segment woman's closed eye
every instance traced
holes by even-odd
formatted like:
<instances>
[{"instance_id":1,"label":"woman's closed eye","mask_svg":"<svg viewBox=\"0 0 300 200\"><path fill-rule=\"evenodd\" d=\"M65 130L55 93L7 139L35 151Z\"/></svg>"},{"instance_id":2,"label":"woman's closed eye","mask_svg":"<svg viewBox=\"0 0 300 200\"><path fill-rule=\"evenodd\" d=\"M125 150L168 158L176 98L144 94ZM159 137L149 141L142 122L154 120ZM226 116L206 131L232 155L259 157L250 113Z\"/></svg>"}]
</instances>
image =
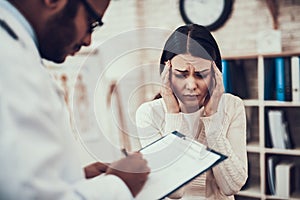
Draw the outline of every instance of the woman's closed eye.
<instances>
[{"instance_id":1,"label":"woman's closed eye","mask_svg":"<svg viewBox=\"0 0 300 200\"><path fill-rule=\"evenodd\" d=\"M181 79L187 78L187 77L191 75L192 76L193 76L198 79L204 79L208 77L211 71L208 70L198 71L191 72L187 70L181 70L175 69L174 73L173 71L175 77Z\"/></svg>"},{"instance_id":2,"label":"woman's closed eye","mask_svg":"<svg viewBox=\"0 0 300 200\"><path fill-rule=\"evenodd\" d=\"M206 78L209 74L210 73L205 72L203 73L199 72L195 72L195 77L199 78L200 79Z\"/></svg>"},{"instance_id":3,"label":"woman's closed eye","mask_svg":"<svg viewBox=\"0 0 300 200\"><path fill-rule=\"evenodd\" d=\"M186 73L174 73L175 77L177 78L181 78L181 79L185 78L190 74Z\"/></svg>"},{"instance_id":4,"label":"woman's closed eye","mask_svg":"<svg viewBox=\"0 0 300 200\"><path fill-rule=\"evenodd\" d=\"M203 79L208 78L206 77L210 74L206 73L201 73L199 72L198 74L198 72L194 74L195 77L199 79ZM179 79L187 78L189 75L189 73L176 73L174 74L176 78L181 78Z\"/></svg>"}]
</instances>

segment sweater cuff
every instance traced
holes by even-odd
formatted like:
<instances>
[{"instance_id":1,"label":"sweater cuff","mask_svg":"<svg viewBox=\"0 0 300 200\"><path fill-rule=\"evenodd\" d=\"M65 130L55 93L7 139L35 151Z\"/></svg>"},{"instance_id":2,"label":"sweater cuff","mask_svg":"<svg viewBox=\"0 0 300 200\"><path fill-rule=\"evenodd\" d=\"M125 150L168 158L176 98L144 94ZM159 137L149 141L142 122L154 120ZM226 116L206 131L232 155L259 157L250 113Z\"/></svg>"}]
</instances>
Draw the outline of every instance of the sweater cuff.
<instances>
[{"instance_id":1,"label":"sweater cuff","mask_svg":"<svg viewBox=\"0 0 300 200\"><path fill-rule=\"evenodd\" d=\"M224 124L225 126L227 117L220 114L220 112L218 112L208 117L201 117L201 119L204 125L206 134L207 141L209 144L212 139L215 142L216 139L221 139L224 137L225 137L223 133L224 129Z\"/></svg>"}]
</instances>

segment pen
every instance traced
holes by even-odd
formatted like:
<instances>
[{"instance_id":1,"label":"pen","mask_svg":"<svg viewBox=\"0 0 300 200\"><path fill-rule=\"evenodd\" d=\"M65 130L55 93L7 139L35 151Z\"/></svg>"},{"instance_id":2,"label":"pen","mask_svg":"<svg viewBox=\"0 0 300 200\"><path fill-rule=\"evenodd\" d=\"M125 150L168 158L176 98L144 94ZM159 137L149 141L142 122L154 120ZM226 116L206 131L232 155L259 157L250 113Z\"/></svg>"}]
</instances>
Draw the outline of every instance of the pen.
<instances>
[{"instance_id":1,"label":"pen","mask_svg":"<svg viewBox=\"0 0 300 200\"><path fill-rule=\"evenodd\" d=\"M127 158L128 154L125 148L122 148L121 150L123 154L124 154Z\"/></svg>"}]
</instances>

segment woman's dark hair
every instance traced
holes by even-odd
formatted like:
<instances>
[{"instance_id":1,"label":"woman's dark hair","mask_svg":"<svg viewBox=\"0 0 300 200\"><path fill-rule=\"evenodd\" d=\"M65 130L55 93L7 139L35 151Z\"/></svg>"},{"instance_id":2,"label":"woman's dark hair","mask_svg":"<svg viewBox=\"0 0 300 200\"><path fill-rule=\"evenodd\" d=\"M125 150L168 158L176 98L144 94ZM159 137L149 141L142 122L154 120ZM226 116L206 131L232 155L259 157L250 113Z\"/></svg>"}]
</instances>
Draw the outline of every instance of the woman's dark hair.
<instances>
[{"instance_id":1,"label":"woman's dark hair","mask_svg":"<svg viewBox=\"0 0 300 200\"><path fill-rule=\"evenodd\" d=\"M199 57L210 60L213 60L220 71L222 71L222 65L220 51L216 41L210 32L203 26L195 24L190 24L188 25L180 26L172 33L166 42L161 56L160 63L160 74L163 71L166 61L170 60L177 55L182 54L189 54L196 57Z\"/></svg>"},{"instance_id":2,"label":"woman's dark hair","mask_svg":"<svg viewBox=\"0 0 300 200\"><path fill-rule=\"evenodd\" d=\"M160 63L160 74L164 69L166 61L170 60L177 55L182 54L189 54L193 56L214 61L219 70L222 71L222 64L220 51L217 43L212 35L208 29L203 26L195 24L190 24L188 25L180 26L172 33L166 42L161 56ZM155 99L161 98L161 94L157 94L154 98Z\"/></svg>"}]
</instances>

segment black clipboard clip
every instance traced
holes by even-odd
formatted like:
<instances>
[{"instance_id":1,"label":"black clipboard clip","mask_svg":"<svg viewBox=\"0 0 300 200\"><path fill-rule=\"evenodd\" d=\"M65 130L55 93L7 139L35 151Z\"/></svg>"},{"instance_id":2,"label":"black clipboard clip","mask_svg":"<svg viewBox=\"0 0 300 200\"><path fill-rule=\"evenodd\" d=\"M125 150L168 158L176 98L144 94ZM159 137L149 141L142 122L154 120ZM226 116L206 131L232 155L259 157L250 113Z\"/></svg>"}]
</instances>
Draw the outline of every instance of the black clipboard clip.
<instances>
[{"instance_id":1,"label":"black clipboard clip","mask_svg":"<svg viewBox=\"0 0 300 200\"><path fill-rule=\"evenodd\" d=\"M183 139L187 138L186 137L185 135L177 131L174 131L171 133Z\"/></svg>"}]
</instances>

